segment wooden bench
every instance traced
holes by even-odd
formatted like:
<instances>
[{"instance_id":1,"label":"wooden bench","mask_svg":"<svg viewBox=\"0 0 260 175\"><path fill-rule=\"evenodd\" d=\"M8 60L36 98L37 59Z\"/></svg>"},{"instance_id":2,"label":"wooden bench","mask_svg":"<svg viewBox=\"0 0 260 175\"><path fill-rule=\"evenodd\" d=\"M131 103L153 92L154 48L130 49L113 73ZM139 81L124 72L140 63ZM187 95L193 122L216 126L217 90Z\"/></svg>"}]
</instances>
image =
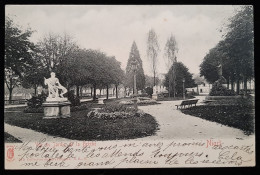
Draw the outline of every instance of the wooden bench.
<instances>
[{"instance_id":1,"label":"wooden bench","mask_svg":"<svg viewBox=\"0 0 260 175\"><path fill-rule=\"evenodd\" d=\"M178 105L174 105L178 107L176 108L179 109L179 106L180 106L182 110L183 106L185 109L185 106L191 107L194 103L195 107L198 101L198 99L193 99L195 100L183 100L180 105Z\"/></svg>"}]
</instances>

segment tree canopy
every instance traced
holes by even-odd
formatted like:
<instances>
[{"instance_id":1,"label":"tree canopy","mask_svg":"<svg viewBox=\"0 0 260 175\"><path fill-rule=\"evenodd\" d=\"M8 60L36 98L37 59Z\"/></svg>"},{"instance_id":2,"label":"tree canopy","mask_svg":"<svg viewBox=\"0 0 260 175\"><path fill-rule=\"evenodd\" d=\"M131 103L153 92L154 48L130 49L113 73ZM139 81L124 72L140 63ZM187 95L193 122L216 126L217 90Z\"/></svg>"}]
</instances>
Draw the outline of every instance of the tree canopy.
<instances>
[{"instance_id":1,"label":"tree canopy","mask_svg":"<svg viewBox=\"0 0 260 175\"><path fill-rule=\"evenodd\" d=\"M11 103L12 98L12 94L13 88L19 85L23 76L25 72L33 63L33 54L35 49L35 45L31 42L29 40L33 32L30 28L29 28L24 31L21 30L20 27L15 24L11 18L7 17L6 16L5 27L5 53L4 57L5 63L5 75L4 79L9 91L9 99Z\"/></svg>"},{"instance_id":2,"label":"tree canopy","mask_svg":"<svg viewBox=\"0 0 260 175\"><path fill-rule=\"evenodd\" d=\"M173 77L168 75L172 74L172 69L175 69L176 79L176 83L175 90L176 95L181 95L183 92L183 79L185 79L185 88L190 88L196 86L193 77L192 79L192 74L190 73L188 69L183 63L179 62L174 62L167 74L165 76L164 86L169 87L169 83L173 83L173 81L168 81L170 80L168 79ZM174 96L173 92L173 88L168 89L170 92L171 90L171 96ZM170 86L170 87L174 87L172 86L174 85Z\"/></svg>"},{"instance_id":3,"label":"tree canopy","mask_svg":"<svg viewBox=\"0 0 260 175\"><path fill-rule=\"evenodd\" d=\"M217 70L217 66L222 63L223 71L223 75L227 81L231 83L233 89L233 83L237 82L238 85L240 81L243 80L245 90L247 87L247 80L254 77L254 36L253 13L253 6L243 6L237 12L234 16L229 19L229 23L227 26L227 32L222 40L213 48L209 52L204 58L204 59L200 66L200 75L205 77L207 81L211 83L215 82L218 78ZM237 93L240 91L237 89ZM239 88L239 86L236 87Z\"/></svg>"}]
</instances>

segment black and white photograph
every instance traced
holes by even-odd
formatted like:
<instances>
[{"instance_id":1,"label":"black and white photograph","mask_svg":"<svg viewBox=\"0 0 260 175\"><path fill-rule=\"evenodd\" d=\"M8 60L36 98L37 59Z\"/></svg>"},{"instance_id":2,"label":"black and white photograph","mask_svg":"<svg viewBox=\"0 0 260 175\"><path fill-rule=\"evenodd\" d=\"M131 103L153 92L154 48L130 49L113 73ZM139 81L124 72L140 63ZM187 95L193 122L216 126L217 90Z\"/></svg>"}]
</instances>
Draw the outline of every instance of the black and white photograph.
<instances>
[{"instance_id":1,"label":"black and white photograph","mask_svg":"<svg viewBox=\"0 0 260 175\"><path fill-rule=\"evenodd\" d=\"M254 9L252 5L5 5L4 80L4 141L5 169L79 169L120 168L164 168L187 167L255 167L255 83L254 60Z\"/></svg>"}]
</instances>

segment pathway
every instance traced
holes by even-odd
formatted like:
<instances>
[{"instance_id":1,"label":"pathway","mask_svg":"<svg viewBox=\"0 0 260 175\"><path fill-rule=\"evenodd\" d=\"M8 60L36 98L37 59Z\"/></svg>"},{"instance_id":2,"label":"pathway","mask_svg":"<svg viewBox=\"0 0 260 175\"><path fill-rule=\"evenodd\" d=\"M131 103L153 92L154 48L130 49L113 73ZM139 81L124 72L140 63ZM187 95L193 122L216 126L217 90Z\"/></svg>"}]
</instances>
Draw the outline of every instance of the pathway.
<instances>
[{"instance_id":1,"label":"pathway","mask_svg":"<svg viewBox=\"0 0 260 175\"><path fill-rule=\"evenodd\" d=\"M65 138L64 138L52 136L42 133L34 131L33 130L19 127L7 124L6 122L4 125L4 131L8 133L18 139L24 142L31 141L38 141L44 139L45 137L47 141L73 141Z\"/></svg>"},{"instance_id":2,"label":"pathway","mask_svg":"<svg viewBox=\"0 0 260 175\"><path fill-rule=\"evenodd\" d=\"M179 110L177 110L175 105L181 103L181 99L180 101L160 101L161 104L150 106L140 106L139 108L145 112L155 117L160 126L160 130L153 136L147 137L142 139L148 140L167 139L208 139L213 138L211 139L218 138L234 138L241 139L248 138L248 136L244 134L241 130L234 128L222 125L215 122L211 122L200 118L184 114ZM205 99L201 96L198 96L199 102L198 106L203 104L199 103Z\"/></svg>"}]
</instances>

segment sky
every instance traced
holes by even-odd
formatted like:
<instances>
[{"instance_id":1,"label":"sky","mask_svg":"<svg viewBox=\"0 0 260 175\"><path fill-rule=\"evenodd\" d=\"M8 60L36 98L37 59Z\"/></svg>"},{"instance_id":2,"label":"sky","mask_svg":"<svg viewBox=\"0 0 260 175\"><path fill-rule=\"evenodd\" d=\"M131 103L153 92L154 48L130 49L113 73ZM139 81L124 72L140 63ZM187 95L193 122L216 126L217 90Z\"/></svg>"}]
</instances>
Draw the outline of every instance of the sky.
<instances>
[{"instance_id":1,"label":"sky","mask_svg":"<svg viewBox=\"0 0 260 175\"><path fill-rule=\"evenodd\" d=\"M110 56L115 56L117 60L121 62L122 69L125 69L133 41L136 42L143 64L145 74L152 75L151 65L146 55L146 43L149 30L153 27L158 37L158 41L160 45L160 52L158 56L158 73L167 73L167 61L164 56L164 50L167 39L172 35L176 38L179 50L176 59L186 65L191 73L195 74L199 74L199 66L205 56L221 39L222 34L220 31L224 25L228 23L228 19L233 15L237 6L225 5L153 5L135 6L137 5L109 5L111 6L78 5L6 5L6 15L10 16L15 22L24 29L29 27L35 31L31 37L31 41L37 42L50 32L62 35L65 33L73 37L73 38L81 48L92 49L98 49Z\"/></svg>"}]
</instances>

